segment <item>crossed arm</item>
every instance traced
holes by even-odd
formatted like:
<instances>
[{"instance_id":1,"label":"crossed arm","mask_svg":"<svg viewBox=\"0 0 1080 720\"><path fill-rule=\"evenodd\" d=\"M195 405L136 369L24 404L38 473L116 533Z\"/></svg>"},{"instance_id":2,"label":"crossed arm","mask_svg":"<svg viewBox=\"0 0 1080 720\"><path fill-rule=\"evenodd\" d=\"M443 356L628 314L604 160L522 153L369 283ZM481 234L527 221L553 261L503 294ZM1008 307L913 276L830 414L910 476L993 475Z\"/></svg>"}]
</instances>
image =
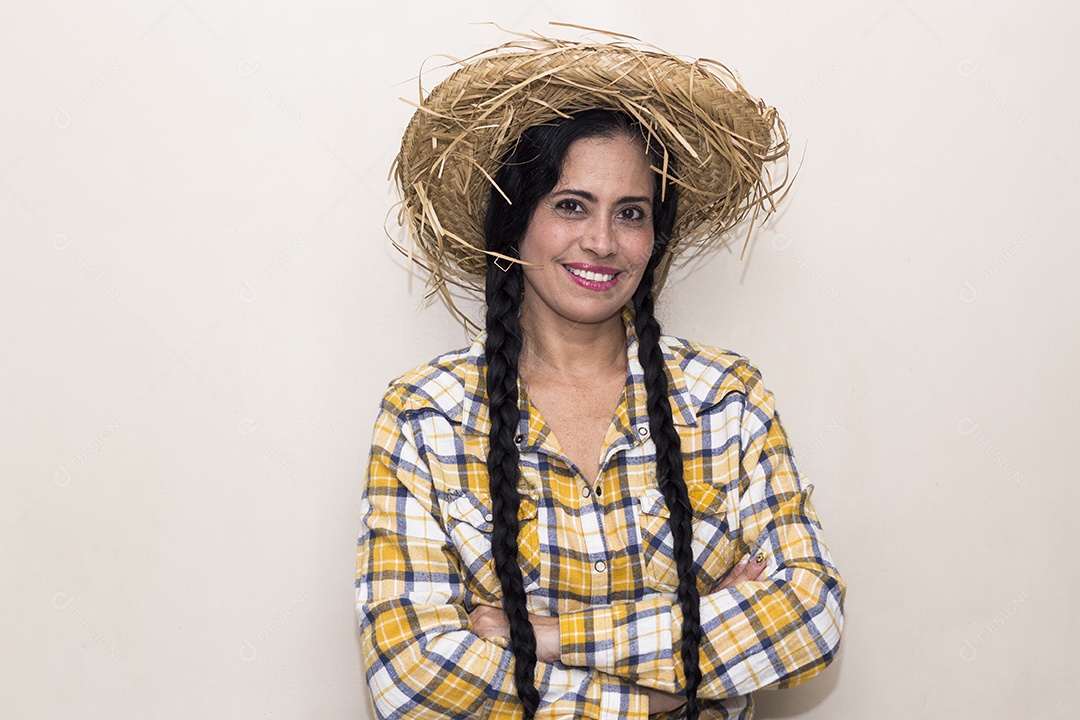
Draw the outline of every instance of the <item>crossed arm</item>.
<instances>
[{"instance_id":1,"label":"crossed arm","mask_svg":"<svg viewBox=\"0 0 1080 720\"><path fill-rule=\"evenodd\" d=\"M553 663L560 660L562 647L559 618L555 616L543 616L530 614L530 620L533 626L537 643L537 659L542 662ZM469 612L470 629L478 636L487 639L510 639L508 617L500 608L482 605ZM762 553L754 557L745 556L709 593L714 593L744 581L757 581L763 576L766 564ZM646 687L642 689L647 693L649 714L674 711L685 703L685 698L677 694Z\"/></svg>"}]
</instances>

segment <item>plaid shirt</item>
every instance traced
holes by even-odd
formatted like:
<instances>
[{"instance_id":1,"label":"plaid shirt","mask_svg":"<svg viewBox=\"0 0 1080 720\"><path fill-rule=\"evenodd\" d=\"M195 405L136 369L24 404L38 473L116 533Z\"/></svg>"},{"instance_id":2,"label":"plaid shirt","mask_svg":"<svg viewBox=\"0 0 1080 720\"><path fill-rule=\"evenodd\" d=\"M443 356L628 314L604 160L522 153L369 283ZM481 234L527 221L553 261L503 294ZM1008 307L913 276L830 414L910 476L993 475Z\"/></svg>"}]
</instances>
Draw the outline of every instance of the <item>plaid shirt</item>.
<instances>
[{"instance_id":1,"label":"plaid shirt","mask_svg":"<svg viewBox=\"0 0 1080 720\"><path fill-rule=\"evenodd\" d=\"M386 393L376 425L362 508L356 592L367 679L379 717L467 718L510 717L522 713L513 682L512 659L506 641L481 639L470 631L468 612L480 604L500 605L501 591L489 551L492 516L485 461L489 426L483 379L483 338L469 349L447 354L397 379ZM738 355L664 336L661 342L672 382L670 400L684 455L684 472L694 513L694 556L701 601L702 718L750 718L753 689L794 686L819 673L835 655L840 638L845 587L834 566L810 502L812 488L800 478L772 399L755 368ZM680 654L681 612L674 596L677 582L667 508L658 489L636 335L628 329L628 375L624 396L604 441L599 476L591 483L569 460L522 387L519 444L522 469L519 552L530 612L560 617L561 661L537 666L536 681L542 697L538 717L647 718L647 687L676 693L685 685ZM761 550L768 557L764 578L706 595L743 555Z\"/></svg>"}]
</instances>

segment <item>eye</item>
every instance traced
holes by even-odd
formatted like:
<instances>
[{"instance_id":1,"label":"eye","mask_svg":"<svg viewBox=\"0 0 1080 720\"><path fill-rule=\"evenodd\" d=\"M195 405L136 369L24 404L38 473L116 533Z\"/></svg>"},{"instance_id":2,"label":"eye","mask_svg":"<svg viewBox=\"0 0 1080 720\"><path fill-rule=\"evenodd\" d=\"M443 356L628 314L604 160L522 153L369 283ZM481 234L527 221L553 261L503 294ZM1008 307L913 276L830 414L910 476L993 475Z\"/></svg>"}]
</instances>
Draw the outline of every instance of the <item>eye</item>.
<instances>
[{"instance_id":1,"label":"eye","mask_svg":"<svg viewBox=\"0 0 1080 720\"><path fill-rule=\"evenodd\" d=\"M645 210L638 206L627 206L619 211L618 217L620 220L632 222L641 222L646 218L646 214Z\"/></svg>"},{"instance_id":2,"label":"eye","mask_svg":"<svg viewBox=\"0 0 1080 720\"><path fill-rule=\"evenodd\" d=\"M554 206L556 210L565 214L572 214L584 211L584 207L581 202L570 198L566 198L557 202Z\"/></svg>"}]
</instances>

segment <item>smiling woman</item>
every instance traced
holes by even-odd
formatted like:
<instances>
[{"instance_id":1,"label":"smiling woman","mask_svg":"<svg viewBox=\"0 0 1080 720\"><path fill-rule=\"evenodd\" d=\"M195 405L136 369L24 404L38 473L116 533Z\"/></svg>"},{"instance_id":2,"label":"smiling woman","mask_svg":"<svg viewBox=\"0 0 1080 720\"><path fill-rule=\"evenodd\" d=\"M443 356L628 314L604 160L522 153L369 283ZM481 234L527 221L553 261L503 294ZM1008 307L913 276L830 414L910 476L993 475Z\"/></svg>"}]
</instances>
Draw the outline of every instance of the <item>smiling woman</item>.
<instances>
[{"instance_id":1,"label":"smiling woman","mask_svg":"<svg viewBox=\"0 0 1080 720\"><path fill-rule=\"evenodd\" d=\"M798 684L823 670L838 648L845 588L832 562L770 394L749 361L733 353L662 335L653 309L660 278L676 253L703 246L777 193L763 181L764 165L786 152L782 126L771 109L700 64L617 45L588 45L539 40L533 46L474 59L433 91L408 128L396 169L420 257L438 285L455 278L484 288L485 327L471 347L444 355L392 382L377 420L363 502L356 600L369 686L380 717L644 717L671 712L690 718L750 718L754 689ZM478 191L475 169L490 183Z\"/></svg>"}]
</instances>

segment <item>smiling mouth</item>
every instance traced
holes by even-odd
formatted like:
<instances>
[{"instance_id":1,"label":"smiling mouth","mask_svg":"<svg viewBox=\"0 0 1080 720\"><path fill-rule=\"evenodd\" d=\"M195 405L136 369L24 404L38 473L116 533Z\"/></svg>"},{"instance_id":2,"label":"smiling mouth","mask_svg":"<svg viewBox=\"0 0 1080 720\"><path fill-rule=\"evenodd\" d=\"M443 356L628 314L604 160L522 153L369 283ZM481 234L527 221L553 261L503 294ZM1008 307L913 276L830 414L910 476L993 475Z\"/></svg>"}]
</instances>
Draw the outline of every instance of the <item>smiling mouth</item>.
<instances>
[{"instance_id":1,"label":"smiling mouth","mask_svg":"<svg viewBox=\"0 0 1080 720\"><path fill-rule=\"evenodd\" d=\"M602 273L580 269L569 266L565 266L570 273L585 280L593 282L607 283L614 279L618 273Z\"/></svg>"}]
</instances>

